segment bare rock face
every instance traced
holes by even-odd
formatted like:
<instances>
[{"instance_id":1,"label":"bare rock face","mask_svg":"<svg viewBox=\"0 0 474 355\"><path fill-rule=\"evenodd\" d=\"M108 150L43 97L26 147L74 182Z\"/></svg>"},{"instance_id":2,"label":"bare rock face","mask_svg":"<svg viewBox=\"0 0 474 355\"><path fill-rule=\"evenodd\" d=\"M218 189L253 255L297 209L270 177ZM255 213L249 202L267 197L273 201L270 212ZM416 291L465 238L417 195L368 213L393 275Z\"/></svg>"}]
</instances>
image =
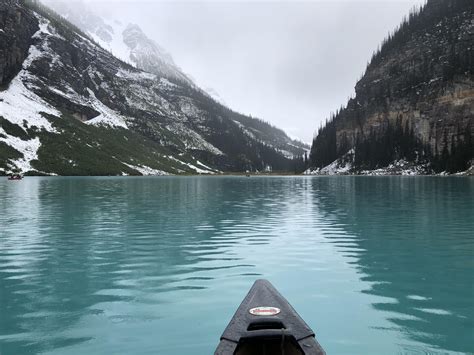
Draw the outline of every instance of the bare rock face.
<instances>
[{"instance_id":1,"label":"bare rock face","mask_svg":"<svg viewBox=\"0 0 474 355\"><path fill-rule=\"evenodd\" d=\"M17 0L2 0L0 3L0 86L6 86L17 73L21 70L23 61L27 57L29 48L32 43L32 36L39 28L37 19L29 12L19 5Z\"/></svg>"},{"instance_id":2,"label":"bare rock face","mask_svg":"<svg viewBox=\"0 0 474 355\"><path fill-rule=\"evenodd\" d=\"M379 123L382 129L386 127L383 121L390 121L393 125L398 118L404 126L413 127L415 135L428 147L431 153L440 152L444 149L444 136L451 137L462 132L473 120L474 99L473 60L472 47L474 39L473 5L465 1L445 1L431 0L423 12L416 16L412 15L412 30L408 25L400 30L404 43L397 46L393 45L375 56L365 75L356 85L357 100L369 113L363 126L366 136L371 127ZM474 124L470 128L474 134ZM451 149L450 140L447 149Z\"/></svg>"}]
</instances>

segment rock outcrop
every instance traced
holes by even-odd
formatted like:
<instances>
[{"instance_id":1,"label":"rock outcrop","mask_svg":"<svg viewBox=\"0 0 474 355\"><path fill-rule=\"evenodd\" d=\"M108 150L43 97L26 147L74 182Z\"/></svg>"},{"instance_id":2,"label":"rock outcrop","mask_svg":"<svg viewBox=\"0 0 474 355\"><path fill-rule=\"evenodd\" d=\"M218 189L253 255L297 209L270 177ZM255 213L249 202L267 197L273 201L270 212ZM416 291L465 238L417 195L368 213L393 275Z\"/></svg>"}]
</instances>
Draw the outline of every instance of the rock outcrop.
<instances>
[{"instance_id":1,"label":"rock outcrop","mask_svg":"<svg viewBox=\"0 0 474 355\"><path fill-rule=\"evenodd\" d=\"M29 48L32 43L32 36L38 29L38 21L31 13L27 11L14 0L2 0L0 3L0 88L6 86L18 73L21 70L23 62L27 57Z\"/></svg>"}]
</instances>

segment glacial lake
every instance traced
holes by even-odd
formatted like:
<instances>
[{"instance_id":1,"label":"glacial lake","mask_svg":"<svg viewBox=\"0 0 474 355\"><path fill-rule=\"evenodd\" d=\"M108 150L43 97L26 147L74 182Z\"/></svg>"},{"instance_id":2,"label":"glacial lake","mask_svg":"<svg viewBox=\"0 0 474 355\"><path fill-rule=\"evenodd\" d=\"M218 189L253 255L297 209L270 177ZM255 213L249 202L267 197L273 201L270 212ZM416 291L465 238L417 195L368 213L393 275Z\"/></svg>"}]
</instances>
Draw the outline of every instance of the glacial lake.
<instances>
[{"instance_id":1,"label":"glacial lake","mask_svg":"<svg viewBox=\"0 0 474 355\"><path fill-rule=\"evenodd\" d=\"M329 354L461 354L474 352L474 179L451 177L250 177L36 178L28 177L18 183L0 179L0 354L196 354L212 354L222 332L254 281L259 278L268 278L288 300L316 333L317 339Z\"/></svg>"}]
</instances>

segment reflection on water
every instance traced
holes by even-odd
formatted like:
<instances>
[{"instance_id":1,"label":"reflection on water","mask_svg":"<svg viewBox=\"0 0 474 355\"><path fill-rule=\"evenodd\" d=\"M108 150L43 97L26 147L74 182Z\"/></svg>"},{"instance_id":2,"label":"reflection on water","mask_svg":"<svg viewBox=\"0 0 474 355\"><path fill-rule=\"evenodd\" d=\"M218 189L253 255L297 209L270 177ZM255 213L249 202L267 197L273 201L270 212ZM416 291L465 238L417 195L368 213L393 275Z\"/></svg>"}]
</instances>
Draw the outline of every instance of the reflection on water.
<instances>
[{"instance_id":1,"label":"reflection on water","mask_svg":"<svg viewBox=\"0 0 474 355\"><path fill-rule=\"evenodd\" d=\"M460 352L472 352L474 348L474 201L474 181L470 179L406 178L355 179L326 179L324 190L328 197L324 204L325 213L337 216L339 223L343 223L357 250L350 251L344 241L341 246L342 251L350 256L363 281L369 281L369 287L361 292L382 297L383 299L372 304L375 309L384 312L391 323L390 327L413 340L431 345L436 348ZM341 238L328 236L335 243L339 243ZM406 346L407 352L414 349Z\"/></svg>"},{"instance_id":2,"label":"reflection on water","mask_svg":"<svg viewBox=\"0 0 474 355\"><path fill-rule=\"evenodd\" d=\"M417 178L311 177L259 178L231 177L189 178L172 177L168 178L28 178L20 182L0 181L0 354L43 353L54 354L112 353L117 354L210 354L236 308L256 278L269 278L291 302L317 333L317 337L329 353L357 354L449 352L467 353L474 351L474 291L473 287L474 255L474 180L469 178Z\"/></svg>"}]
</instances>

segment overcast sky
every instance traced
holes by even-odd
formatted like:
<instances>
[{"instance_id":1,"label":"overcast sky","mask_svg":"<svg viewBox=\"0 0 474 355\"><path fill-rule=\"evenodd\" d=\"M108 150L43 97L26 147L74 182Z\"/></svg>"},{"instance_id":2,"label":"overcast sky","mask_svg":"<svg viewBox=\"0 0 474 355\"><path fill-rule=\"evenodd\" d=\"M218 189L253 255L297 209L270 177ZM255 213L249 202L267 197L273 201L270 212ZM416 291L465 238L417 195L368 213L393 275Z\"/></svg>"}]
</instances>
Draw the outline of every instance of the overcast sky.
<instances>
[{"instance_id":1,"label":"overcast sky","mask_svg":"<svg viewBox=\"0 0 474 355\"><path fill-rule=\"evenodd\" d=\"M89 0L90 6L106 17L112 17L139 24L146 33L172 54L175 62L203 88L211 88L218 92L228 106L237 111L264 119L284 129L291 136L310 142L317 127L353 94L355 84L363 72L372 53L388 33L394 29L413 6L423 4L425 0L381 0L365 1L355 0L299 1L200 1L196 0L180 1L142 1L111 0L101 3Z\"/></svg>"}]
</instances>

